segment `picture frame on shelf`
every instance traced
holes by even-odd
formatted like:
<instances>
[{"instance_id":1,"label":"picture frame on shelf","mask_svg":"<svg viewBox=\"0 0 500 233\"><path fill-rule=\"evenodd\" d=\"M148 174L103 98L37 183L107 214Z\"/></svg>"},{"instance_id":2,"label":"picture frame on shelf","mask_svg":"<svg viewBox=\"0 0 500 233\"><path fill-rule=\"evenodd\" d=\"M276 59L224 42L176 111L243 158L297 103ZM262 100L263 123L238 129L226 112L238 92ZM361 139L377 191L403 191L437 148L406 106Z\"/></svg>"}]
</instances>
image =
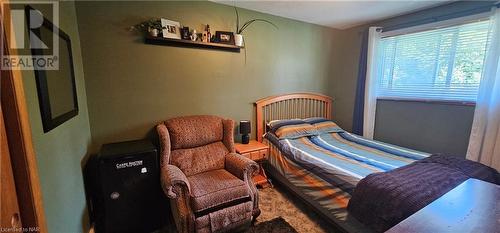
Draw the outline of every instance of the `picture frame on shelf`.
<instances>
[{"instance_id":1,"label":"picture frame on shelf","mask_svg":"<svg viewBox=\"0 0 500 233\"><path fill-rule=\"evenodd\" d=\"M232 32L220 31L216 31L215 40L219 43L233 45L235 44L234 35L234 33Z\"/></svg>"},{"instance_id":2,"label":"picture frame on shelf","mask_svg":"<svg viewBox=\"0 0 500 233\"><path fill-rule=\"evenodd\" d=\"M162 33L164 38L179 39L181 39L180 27L180 23L178 22L162 18L161 17Z\"/></svg>"},{"instance_id":3,"label":"picture frame on shelf","mask_svg":"<svg viewBox=\"0 0 500 233\"><path fill-rule=\"evenodd\" d=\"M181 29L180 27L181 39L185 40L189 40L191 39L190 34L190 32L189 27L182 27Z\"/></svg>"}]
</instances>

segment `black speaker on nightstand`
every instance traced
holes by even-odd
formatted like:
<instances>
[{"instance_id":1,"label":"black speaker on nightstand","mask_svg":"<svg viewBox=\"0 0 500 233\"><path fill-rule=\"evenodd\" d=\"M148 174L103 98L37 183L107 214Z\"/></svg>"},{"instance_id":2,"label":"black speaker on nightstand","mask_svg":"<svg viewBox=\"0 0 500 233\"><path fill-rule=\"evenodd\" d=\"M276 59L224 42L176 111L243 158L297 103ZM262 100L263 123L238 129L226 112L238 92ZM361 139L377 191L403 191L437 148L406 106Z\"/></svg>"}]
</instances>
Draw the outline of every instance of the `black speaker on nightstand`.
<instances>
[{"instance_id":1,"label":"black speaker on nightstand","mask_svg":"<svg viewBox=\"0 0 500 233\"><path fill-rule=\"evenodd\" d=\"M240 133L242 136L241 135L241 140L242 144L247 144L249 143L250 135L249 135L251 131L251 122L248 120L242 120L241 122L240 120L239 129Z\"/></svg>"},{"instance_id":2,"label":"black speaker on nightstand","mask_svg":"<svg viewBox=\"0 0 500 233\"><path fill-rule=\"evenodd\" d=\"M100 233L151 232L160 228L167 223L167 217L170 210L166 198L162 192L160 180L160 169L157 149L152 143L146 140L137 140L103 145L99 153L90 159L86 171L86 177L87 195L89 199L89 207L91 218L95 225L95 232Z\"/></svg>"}]
</instances>

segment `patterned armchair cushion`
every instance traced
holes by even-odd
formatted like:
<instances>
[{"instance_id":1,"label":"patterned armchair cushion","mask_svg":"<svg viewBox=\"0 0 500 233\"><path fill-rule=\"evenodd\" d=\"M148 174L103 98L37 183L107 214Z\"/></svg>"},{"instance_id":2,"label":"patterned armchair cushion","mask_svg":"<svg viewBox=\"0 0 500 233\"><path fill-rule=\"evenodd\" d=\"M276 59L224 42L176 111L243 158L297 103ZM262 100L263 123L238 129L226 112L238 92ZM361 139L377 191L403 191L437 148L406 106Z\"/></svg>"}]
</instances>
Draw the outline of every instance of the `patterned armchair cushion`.
<instances>
[{"instance_id":1,"label":"patterned armchair cushion","mask_svg":"<svg viewBox=\"0 0 500 233\"><path fill-rule=\"evenodd\" d=\"M251 201L250 195L250 191L244 181L239 179L224 169L220 169L216 170L210 171L187 177L191 186L192 192L191 203L195 216L199 217L226 207L236 205L240 203L249 202Z\"/></svg>"},{"instance_id":2,"label":"patterned armchair cushion","mask_svg":"<svg viewBox=\"0 0 500 233\"><path fill-rule=\"evenodd\" d=\"M308 123L313 125L320 133L335 133L344 132L344 130L337 125L337 124L332 121L325 118L318 117L315 117L311 118L307 118L303 120Z\"/></svg>"},{"instance_id":3,"label":"patterned armchair cushion","mask_svg":"<svg viewBox=\"0 0 500 233\"><path fill-rule=\"evenodd\" d=\"M171 151L170 159L170 163L176 166L187 176L189 176L203 172L218 169L223 169L225 166L225 157L229 151L221 141L217 142L206 145L188 149L179 149Z\"/></svg>"},{"instance_id":4,"label":"patterned armchair cushion","mask_svg":"<svg viewBox=\"0 0 500 233\"><path fill-rule=\"evenodd\" d=\"M203 116L187 116L174 118L170 119L165 122L169 132L172 150L191 148L206 145L215 142L223 140L223 122L222 118L215 116Z\"/></svg>"}]
</instances>

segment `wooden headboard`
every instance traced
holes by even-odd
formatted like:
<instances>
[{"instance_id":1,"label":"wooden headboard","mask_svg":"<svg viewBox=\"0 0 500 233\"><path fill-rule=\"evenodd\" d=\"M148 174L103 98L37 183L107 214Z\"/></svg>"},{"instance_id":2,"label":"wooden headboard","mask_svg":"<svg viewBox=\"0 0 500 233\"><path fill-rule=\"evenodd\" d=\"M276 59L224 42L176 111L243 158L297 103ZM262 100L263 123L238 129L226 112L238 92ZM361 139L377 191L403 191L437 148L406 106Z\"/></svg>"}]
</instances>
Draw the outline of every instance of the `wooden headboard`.
<instances>
[{"instance_id":1,"label":"wooden headboard","mask_svg":"<svg viewBox=\"0 0 500 233\"><path fill-rule=\"evenodd\" d=\"M256 136L258 141L262 143L262 137L266 128L266 123L273 120L301 118L316 117L323 117L331 120L332 102L332 98L325 95L313 93L292 93L282 95L266 97L255 102L256 108L256 126L257 130Z\"/></svg>"}]
</instances>

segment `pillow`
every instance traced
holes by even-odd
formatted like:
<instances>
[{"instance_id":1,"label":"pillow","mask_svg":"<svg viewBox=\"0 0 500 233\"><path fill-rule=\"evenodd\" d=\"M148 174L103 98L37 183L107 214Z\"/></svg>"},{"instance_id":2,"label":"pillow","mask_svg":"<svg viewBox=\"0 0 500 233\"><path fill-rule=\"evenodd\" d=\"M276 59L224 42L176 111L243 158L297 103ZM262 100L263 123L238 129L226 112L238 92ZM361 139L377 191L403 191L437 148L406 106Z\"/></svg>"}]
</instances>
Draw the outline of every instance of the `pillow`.
<instances>
[{"instance_id":1,"label":"pillow","mask_svg":"<svg viewBox=\"0 0 500 233\"><path fill-rule=\"evenodd\" d=\"M309 136L319 135L319 133L314 126L305 122L302 120L295 119L293 120L278 120L269 122L270 132L275 134L279 139L293 139L302 137Z\"/></svg>"},{"instance_id":2,"label":"pillow","mask_svg":"<svg viewBox=\"0 0 500 233\"><path fill-rule=\"evenodd\" d=\"M304 122L308 123L314 126L319 133L333 133L344 132L344 130L340 128L337 124L330 120L324 118L318 117L314 117L312 118L308 118L304 119Z\"/></svg>"},{"instance_id":3,"label":"pillow","mask_svg":"<svg viewBox=\"0 0 500 233\"><path fill-rule=\"evenodd\" d=\"M306 123L301 119L285 119L283 120L273 120L267 123L267 125L269 128L269 130L275 129L280 127L284 125L293 125Z\"/></svg>"}]
</instances>

